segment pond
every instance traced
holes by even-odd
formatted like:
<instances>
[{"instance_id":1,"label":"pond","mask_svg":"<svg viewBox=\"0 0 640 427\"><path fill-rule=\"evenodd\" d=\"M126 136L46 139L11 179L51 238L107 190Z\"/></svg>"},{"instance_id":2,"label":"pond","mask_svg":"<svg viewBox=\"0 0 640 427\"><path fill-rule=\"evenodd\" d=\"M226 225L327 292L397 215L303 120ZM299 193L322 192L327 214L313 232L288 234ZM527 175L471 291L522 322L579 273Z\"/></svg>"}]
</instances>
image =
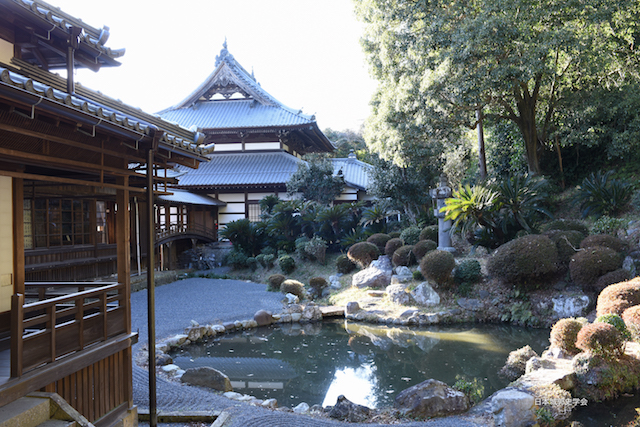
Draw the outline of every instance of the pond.
<instances>
[{"instance_id":1,"label":"pond","mask_svg":"<svg viewBox=\"0 0 640 427\"><path fill-rule=\"evenodd\" d=\"M266 327L240 333L219 336L201 344L189 346L172 355L175 364L185 369L208 365L223 372L231 379L234 391L255 396L261 399L276 398L279 406L293 407L303 402L325 406L334 405L339 395L344 395L353 402L375 408L392 407L396 394L431 377L453 386L458 375L470 380L477 379L484 387L485 397L509 383L498 375L510 352L528 344L539 354L548 346L549 331L545 329L527 329L506 325L471 324L414 329L403 327L390 327L339 321L304 325L291 324Z\"/></svg>"}]
</instances>

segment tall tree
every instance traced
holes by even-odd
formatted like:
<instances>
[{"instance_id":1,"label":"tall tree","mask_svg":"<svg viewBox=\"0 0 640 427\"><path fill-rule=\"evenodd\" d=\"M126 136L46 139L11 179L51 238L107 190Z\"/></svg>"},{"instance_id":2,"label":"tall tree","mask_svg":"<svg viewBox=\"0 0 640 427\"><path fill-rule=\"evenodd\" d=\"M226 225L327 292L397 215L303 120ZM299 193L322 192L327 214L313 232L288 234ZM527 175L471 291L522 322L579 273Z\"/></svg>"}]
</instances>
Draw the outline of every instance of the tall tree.
<instances>
[{"instance_id":1,"label":"tall tree","mask_svg":"<svg viewBox=\"0 0 640 427\"><path fill-rule=\"evenodd\" d=\"M382 123L396 133L396 140L380 148L388 150L395 143L429 143L440 131L453 123L465 123L470 129L476 125L475 111L482 109L488 118L509 120L517 125L523 140L529 171L541 173L540 153L549 138L555 113L567 93L596 85L616 85L628 78L637 79L638 53L635 45L640 36L638 25L640 2L636 0L355 0L357 12L368 28L362 43L373 72L381 84L372 102L374 109L373 123ZM412 124L400 123L398 119L408 120Z\"/></svg>"},{"instance_id":2,"label":"tall tree","mask_svg":"<svg viewBox=\"0 0 640 427\"><path fill-rule=\"evenodd\" d=\"M287 191L291 196L300 192L304 201L314 201L324 205L328 205L332 202L340 195L345 184L344 179L341 175L334 175L334 169L332 164L328 157L318 154L310 154L305 156L306 162L299 162L297 170L290 178L286 185Z\"/></svg>"}]
</instances>

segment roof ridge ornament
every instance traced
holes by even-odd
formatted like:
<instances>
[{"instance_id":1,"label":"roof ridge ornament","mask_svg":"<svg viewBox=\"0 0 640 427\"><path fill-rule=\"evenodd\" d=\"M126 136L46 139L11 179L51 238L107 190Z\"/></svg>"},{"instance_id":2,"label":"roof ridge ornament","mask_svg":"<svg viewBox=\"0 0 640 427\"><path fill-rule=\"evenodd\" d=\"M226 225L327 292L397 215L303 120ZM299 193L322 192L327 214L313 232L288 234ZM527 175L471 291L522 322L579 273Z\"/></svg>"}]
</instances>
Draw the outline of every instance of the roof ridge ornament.
<instances>
[{"instance_id":1,"label":"roof ridge ornament","mask_svg":"<svg viewBox=\"0 0 640 427\"><path fill-rule=\"evenodd\" d=\"M221 49L220 54L216 56L215 67L218 67L222 61L227 59L232 60L234 59L233 55L230 54L227 48L227 39L225 36L225 40L223 44L223 48Z\"/></svg>"}]
</instances>

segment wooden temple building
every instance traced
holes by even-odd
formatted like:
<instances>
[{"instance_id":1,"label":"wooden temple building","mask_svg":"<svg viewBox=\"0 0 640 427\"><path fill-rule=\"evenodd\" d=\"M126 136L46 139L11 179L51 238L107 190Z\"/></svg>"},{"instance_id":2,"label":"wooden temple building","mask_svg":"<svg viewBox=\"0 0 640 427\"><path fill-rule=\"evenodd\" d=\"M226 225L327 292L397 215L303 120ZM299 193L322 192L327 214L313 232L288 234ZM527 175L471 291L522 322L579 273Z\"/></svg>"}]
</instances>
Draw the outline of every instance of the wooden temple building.
<instances>
[{"instance_id":1,"label":"wooden temple building","mask_svg":"<svg viewBox=\"0 0 640 427\"><path fill-rule=\"evenodd\" d=\"M158 113L163 118L189 128L196 128L205 135L205 143L215 143L215 151L207 156L211 160L196 170L184 170L184 175L179 178L178 187L200 195L206 195L220 203L215 214L217 225L221 227L232 221L245 218L256 221L260 218L259 200L273 193L283 199L287 199L286 184L297 169L303 155L309 153L331 152L335 148L319 128L315 117L287 107L263 89L254 76L241 66L229 52L225 41L220 53L216 58L215 69L201 85L179 103ZM366 193L369 165L359 161L354 156L344 159L332 159L335 173L341 173L345 180L345 188L337 203L371 199Z\"/></svg>"},{"instance_id":2,"label":"wooden temple building","mask_svg":"<svg viewBox=\"0 0 640 427\"><path fill-rule=\"evenodd\" d=\"M75 84L73 69L82 66L97 71L103 67L117 66L124 51L107 47L108 28L97 29L40 0L0 0L0 383L0 385L0 414L5 414L32 392L56 402L60 410L83 425L136 425L137 419L132 397L131 345L138 339L131 329L130 298L130 273L132 262L132 235L143 234L154 221L147 201L155 187L157 197L176 197L163 189L174 179L156 171L173 169L177 165L196 169L210 151L201 134L170 123ZM171 229L174 222L185 229L186 207L178 213L180 206L197 206L179 199L166 202L167 210L156 209L165 229ZM142 234L132 232L139 212L149 211ZM116 273L112 282L81 282L77 280ZM66 69L66 79L52 72Z\"/></svg>"}]
</instances>

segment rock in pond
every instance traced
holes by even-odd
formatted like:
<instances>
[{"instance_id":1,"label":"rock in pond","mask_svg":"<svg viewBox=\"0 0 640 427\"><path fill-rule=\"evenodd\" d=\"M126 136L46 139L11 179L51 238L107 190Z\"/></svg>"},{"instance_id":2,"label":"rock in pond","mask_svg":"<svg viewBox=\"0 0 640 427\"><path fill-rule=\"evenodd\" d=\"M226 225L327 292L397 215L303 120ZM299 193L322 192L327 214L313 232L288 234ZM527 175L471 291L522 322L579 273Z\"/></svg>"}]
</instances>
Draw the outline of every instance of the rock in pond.
<instances>
[{"instance_id":1,"label":"rock in pond","mask_svg":"<svg viewBox=\"0 0 640 427\"><path fill-rule=\"evenodd\" d=\"M182 375L181 380L183 382L192 385L206 387L225 392L229 392L233 391L229 377L223 373L211 367L199 367L186 370L186 372Z\"/></svg>"},{"instance_id":2,"label":"rock in pond","mask_svg":"<svg viewBox=\"0 0 640 427\"><path fill-rule=\"evenodd\" d=\"M336 405L333 406L329 412L329 417L343 421L352 422L362 422L366 421L370 414L370 408L365 406L356 404L348 400L344 395L340 395L337 399Z\"/></svg>"},{"instance_id":3,"label":"rock in pond","mask_svg":"<svg viewBox=\"0 0 640 427\"><path fill-rule=\"evenodd\" d=\"M465 394L448 386L448 385L438 380L430 379L404 390L398 394L395 400L395 407L401 411L404 415L410 417L425 418L450 415L467 411L469 408L469 401Z\"/></svg>"}]
</instances>

